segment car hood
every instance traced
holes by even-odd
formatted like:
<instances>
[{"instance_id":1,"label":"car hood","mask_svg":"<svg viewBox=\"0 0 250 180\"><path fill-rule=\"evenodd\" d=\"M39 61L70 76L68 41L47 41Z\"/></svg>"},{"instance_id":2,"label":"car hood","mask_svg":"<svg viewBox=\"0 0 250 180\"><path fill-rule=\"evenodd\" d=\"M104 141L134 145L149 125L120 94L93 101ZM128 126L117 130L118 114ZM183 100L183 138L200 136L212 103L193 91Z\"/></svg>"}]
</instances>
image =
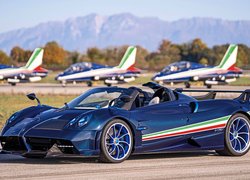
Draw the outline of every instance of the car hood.
<instances>
[{"instance_id":1,"label":"car hood","mask_svg":"<svg viewBox=\"0 0 250 180\"><path fill-rule=\"evenodd\" d=\"M7 124L3 130L2 135L7 136L21 136L23 135L31 129L39 129L62 130L69 122L71 120L76 117L80 115L95 110L83 110L67 109L61 108L63 109L51 109L43 112L32 118L25 118L18 122L13 124L8 125Z\"/></svg>"}]
</instances>

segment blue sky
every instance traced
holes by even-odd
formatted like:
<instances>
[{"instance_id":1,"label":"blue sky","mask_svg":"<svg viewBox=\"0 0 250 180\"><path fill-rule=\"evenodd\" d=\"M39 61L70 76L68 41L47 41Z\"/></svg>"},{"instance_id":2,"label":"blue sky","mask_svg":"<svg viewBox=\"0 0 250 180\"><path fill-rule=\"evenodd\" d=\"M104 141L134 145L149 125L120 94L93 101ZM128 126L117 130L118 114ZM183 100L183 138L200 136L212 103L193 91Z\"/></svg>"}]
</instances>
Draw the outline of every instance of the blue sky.
<instances>
[{"instance_id":1,"label":"blue sky","mask_svg":"<svg viewBox=\"0 0 250 180\"><path fill-rule=\"evenodd\" d=\"M183 18L200 17L209 17L220 18L230 20L250 20L250 0L122 0L49 0L0 0L0 5L1 9L0 14L0 32L3 32L19 28L33 26L39 23L54 20L64 20L71 17L82 16L92 13L96 13L102 15L110 15L119 13L128 12L138 16L155 16L161 19L171 21Z\"/></svg>"}]
</instances>

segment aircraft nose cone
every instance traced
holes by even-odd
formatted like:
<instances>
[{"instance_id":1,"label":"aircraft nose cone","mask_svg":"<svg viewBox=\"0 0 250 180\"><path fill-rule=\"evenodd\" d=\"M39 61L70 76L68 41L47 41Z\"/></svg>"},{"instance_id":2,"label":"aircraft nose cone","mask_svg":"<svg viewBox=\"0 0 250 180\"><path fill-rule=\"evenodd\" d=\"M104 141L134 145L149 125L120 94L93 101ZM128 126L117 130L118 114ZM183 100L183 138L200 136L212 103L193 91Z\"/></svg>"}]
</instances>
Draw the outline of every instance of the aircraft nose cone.
<instances>
[{"instance_id":1,"label":"aircraft nose cone","mask_svg":"<svg viewBox=\"0 0 250 180\"><path fill-rule=\"evenodd\" d=\"M59 80L58 81L62 80L62 79L61 75L59 75L55 77L55 80Z\"/></svg>"},{"instance_id":2,"label":"aircraft nose cone","mask_svg":"<svg viewBox=\"0 0 250 180\"><path fill-rule=\"evenodd\" d=\"M159 81L161 76L161 73L159 72L155 74L154 75L152 78L153 81Z\"/></svg>"},{"instance_id":3,"label":"aircraft nose cone","mask_svg":"<svg viewBox=\"0 0 250 180\"><path fill-rule=\"evenodd\" d=\"M158 75L154 75L156 76L152 77L153 82L154 81L158 81L159 80L159 76Z\"/></svg>"}]
</instances>

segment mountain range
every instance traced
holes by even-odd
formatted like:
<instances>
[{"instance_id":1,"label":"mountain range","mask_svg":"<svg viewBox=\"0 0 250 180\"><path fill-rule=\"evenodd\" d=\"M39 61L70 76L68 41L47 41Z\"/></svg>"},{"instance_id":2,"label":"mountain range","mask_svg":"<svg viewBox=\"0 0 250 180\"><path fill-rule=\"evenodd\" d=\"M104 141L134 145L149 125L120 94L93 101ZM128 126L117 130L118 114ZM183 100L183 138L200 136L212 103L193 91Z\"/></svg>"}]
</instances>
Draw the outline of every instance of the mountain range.
<instances>
[{"instance_id":1,"label":"mountain range","mask_svg":"<svg viewBox=\"0 0 250 180\"><path fill-rule=\"evenodd\" d=\"M89 47L95 47L104 48L109 46L126 45L140 45L151 51L157 49L162 39L168 39L175 43L181 43L188 42L195 38L200 38L209 46L227 43L242 43L250 46L250 21L233 21L211 18L198 18L182 19L175 21L165 21L155 17L140 17L127 13L123 13L109 16L104 16L96 14L91 14L86 16L71 18L64 21L54 21L42 23L30 28L23 28L6 32L0 34L0 49L9 52L15 46L19 46L25 49L33 49L37 47L45 45L48 41L56 41L66 49L69 50L84 51Z\"/></svg>"}]
</instances>

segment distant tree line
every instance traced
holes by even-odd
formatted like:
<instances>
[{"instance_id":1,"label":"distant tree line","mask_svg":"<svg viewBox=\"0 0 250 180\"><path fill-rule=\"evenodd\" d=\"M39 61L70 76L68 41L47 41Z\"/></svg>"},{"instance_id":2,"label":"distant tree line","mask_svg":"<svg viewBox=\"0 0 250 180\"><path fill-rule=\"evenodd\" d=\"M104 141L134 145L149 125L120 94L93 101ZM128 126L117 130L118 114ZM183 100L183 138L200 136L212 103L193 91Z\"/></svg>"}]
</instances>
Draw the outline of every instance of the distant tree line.
<instances>
[{"instance_id":1,"label":"distant tree line","mask_svg":"<svg viewBox=\"0 0 250 180\"><path fill-rule=\"evenodd\" d=\"M136 67L152 71L158 71L162 69L167 65L174 62L182 60L190 61L199 63L207 65L218 65L223 56L228 48L229 44L219 45L214 46L210 48L200 39L197 38L190 42L181 44L175 44L168 40L163 40L158 47L157 51L151 52L141 46L137 46ZM51 69L61 69L65 68L74 63L81 62L93 62L113 66L118 65L125 51L128 46L127 45L116 47L109 47L102 49L95 47L88 48L85 53L80 53L76 51L68 51L66 50L56 42L52 41L54 42L49 42L43 47L45 51L44 50L43 67ZM25 50L17 46L12 48L9 56L4 52L0 50L0 64L6 64L19 66L25 64L30 56L32 52L31 50ZM237 66L244 69L250 69L250 48L243 44L239 44Z\"/></svg>"}]
</instances>

